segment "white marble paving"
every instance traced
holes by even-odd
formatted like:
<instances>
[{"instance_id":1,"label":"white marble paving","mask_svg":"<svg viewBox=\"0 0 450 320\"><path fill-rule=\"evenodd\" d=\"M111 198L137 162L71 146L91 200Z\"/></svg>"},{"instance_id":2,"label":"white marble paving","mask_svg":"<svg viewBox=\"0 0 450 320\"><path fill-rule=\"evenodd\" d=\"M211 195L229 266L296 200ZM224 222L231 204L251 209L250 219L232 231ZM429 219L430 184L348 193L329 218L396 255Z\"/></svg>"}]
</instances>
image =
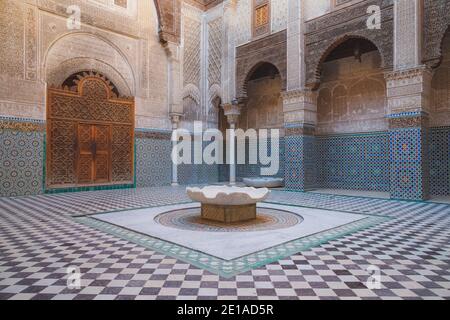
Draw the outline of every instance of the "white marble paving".
<instances>
[{"instance_id":1,"label":"white marble paving","mask_svg":"<svg viewBox=\"0 0 450 320\"><path fill-rule=\"evenodd\" d=\"M287 242L367 218L368 216L334 211L270 204L263 204L258 207L272 208L291 212L300 216L304 219L301 223L289 228L274 230L239 232L215 232L184 230L160 225L153 219L161 213L179 209L199 207L198 203L187 204L117 212L95 215L94 218L144 234L171 242L227 260L231 260Z\"/></svg>"}]
</instances>

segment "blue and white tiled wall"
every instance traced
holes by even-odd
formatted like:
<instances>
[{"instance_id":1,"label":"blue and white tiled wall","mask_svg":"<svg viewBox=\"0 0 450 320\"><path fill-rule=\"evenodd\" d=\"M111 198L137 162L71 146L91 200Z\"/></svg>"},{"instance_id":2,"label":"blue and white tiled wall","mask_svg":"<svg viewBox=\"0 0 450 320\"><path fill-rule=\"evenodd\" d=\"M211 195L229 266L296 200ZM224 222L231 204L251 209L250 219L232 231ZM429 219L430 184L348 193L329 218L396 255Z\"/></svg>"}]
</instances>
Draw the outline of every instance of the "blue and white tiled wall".
<instances>
[{"instance_id":1,"label":"blue and white tiled wall","mask_svg":"<svg viewBox=\"0 0 450 320\"><path fill-rule=\"evenodd\" d=\"M309 135L290 135L285 137L285 187L289 190L296 190L307 191L318 187L317 182L317 141L315 136Z\"/></svg>"},{"instance_id":2,"label":"blue and white tiled wall","mask_svg":"<svg viewBox=\"0 0 450 320\"><path fill-rule=\"evenodd\" d=\"M281 139L279 152L280 160L280 170L278 176L285 176L287 188L298 190L317 188L331 188L390 191L393 198L416 199L421 197L421 184L428 173L421 158L425 152L429 152L430 195L450 195L450 126L425 130L418 128L401 128L379 133L355 135L315 136L302 135L291 136ZM18 196L44 193L45 147L45 122L32 120L12 118L0 118L0 196ZM142 187L170 185L172 172L170 156L171 150L170 132L136 129L136 187ZM228 180L228 168L224 165L181 165L178 170L180 184L214 183ZM237 165L238 178L260 176L260 165Z\"/></svg>"},{"instance_id":3,"label":"blue and white tiled wall","mask_svg":"<svg viewBox=\"0 0 450 320\"><path fill-rule=\"evenodd\" d=\"M42 121L14 118L4 118L0 117L0 197L22 196L39 194L43 193L44 158L45 123Z\"/></svg>"},{"instance_id":4,"label":"blue and white tiled wall","mask_svg":"<svg viewBox=\"0 0 450 320\"><path fill-rule=\"evenodd\" d=\"M238 164L236 176L238 181L242 181L243 178L256 177L261 177L261 168L268 167L270 166L262 165L259 160L257 164L249 164L250 144L249 146L248 139L245 144L246 160L246 164ZM272 150L272 143L270 139L267 140L267 152L270 157L273 157L278 152L279 168L278 173L273 176L278 177L284 177L285 163L284 159L285 149L285 137L280 137L279 143L277 149ZM258 155L258 161L259 159L259 150L256 144L256 149L251 151Z\"/></svg>"},{"instance_id":5,"label":"blue and white tiled wall","mask_svg":"<svg viewBox=\"0 0 450 320\"><path fill-rule=\"evenodd\" d=\"M162 131L152 130L137 129L135 146L136 150L136 187L149 187L170 185L172 180L171 148L171 133Z\"/></svg>"},{"instance_id":6,"label":"blue and white tiled wall","mask_svg":"<svg viewBox=\"0 0 450 320\"><path fill-rule=\"evenodd\" d=\"M439 128L432 128L430 131L429 143L430 163L430 193L433 195L446 196L450 195L450 127L443 127Z\"/></svg>"},{"instance_id":7,"label":"blue and white tiled wall","mask_svg":"<svg viewBox=\"0 0 450 320\"><path fill-rule=\"evenodd\" d=\"M206 184L211 183L215 183L219 182L219 165L215 164L211 165L206 164L182 164L178 166L178 180L179 184L183 185ZM191 149L191 159L194 163L194 146ZM208 144L207 142L203 142L202 152Z\"/></svg>"},{"instance_id":8,"label":"blue and white tiled wall","mask_svg":"<svg viewBox=\"0 0 450 320\"><path fill-rule=\"evenodd\" d=\"M317 138L318 148L318 185L323 188L342 189L350 189L388 192L390 184L389 134L385 132L380 133L324 136Z\"/></svg>"},{"instance_id":9,"label":"blue and white tiled wall","mask_svg":"<svg viewBox=\"0 0 450 320\"><path fill-rule=\"evenodd\" d=\"M428 155L427 130L423 128L400 128L390 131L390 141L391 173L390 190L391 198L398 199L418 200L427 199L429 194L427 179L429 179L428 174Z\"/></svg>"}]
</instances>

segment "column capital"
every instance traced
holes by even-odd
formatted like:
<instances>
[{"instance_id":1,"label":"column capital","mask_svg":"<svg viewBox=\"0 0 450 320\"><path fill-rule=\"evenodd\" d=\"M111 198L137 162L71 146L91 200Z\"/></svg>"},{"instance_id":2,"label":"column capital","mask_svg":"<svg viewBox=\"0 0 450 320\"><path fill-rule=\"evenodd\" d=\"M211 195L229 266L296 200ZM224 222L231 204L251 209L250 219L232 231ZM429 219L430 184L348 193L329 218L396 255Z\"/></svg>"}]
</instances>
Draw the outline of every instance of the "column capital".
<instances>
[{"instance_id":1,"label":"column capital","mask_svg":"<svg viewBox=\"0 0 450 320\"><path fill-rule=\"evenodd\" d=\"M224 111L224 113L227 118L229 124L236 124L238 121L239 117L241 114L241 110L242 106L240 104L230 103L226 104L223 104L222 107Z\"/></svg>"},{"instance_id":2,"label":"column capital","mask_svg":"<svg viewBox=\"0 0 450 320\"><path fill-rule=\"evenodd\" d=\"M310 89L305 88L303 89L298 89L286 91L284 91L281 93L283 100L284 103L289 103L287 104L302 102L315 102L316 96L317 96L316 92Z\"/></svg>"},{"instance_id":3,"label":"column capital","mask_svg":"<svg viewBox=\"0 0 450 320\"><path fill-rule=\"evenodd\" d=\"M317 92L309 89L300 89L294 90L286 91L282 93L283 103L284 120L286 124L293 123L307 123L314 126L317 122Z\"/></svg>"},{"instance_id":4,"label":"column capital","mask_svg":"<svg viewBox=\"0 0 450 320\"><path fill-rule=\"evenodd\" d=\"M407 82L422 80L428 80L427 77L432 78L432 71L427 65L423 65L418 67L406 69L397 70L385 72L385 78L388 83L388 87L390 84L391 86L396 85L400 81L409 81Z\"/></svg>"},{"instance_id":5,"label":"column capital","mask_svg":"<svg viewBox=\"0 0 450 320\"><path fill-rule=\"evenodd\" d=\"M419 67L394 71L385 73L386 85L387 89L388 109L387 111L388 115L392 115L410 113L429 113L429 107L431 90L432 72L428 67L424 66Z\"/></svg>"},{"instance_id":6,"label":"column capital","mask_svg":"<svg viewBox=\"0 0 450 320\"><path fill-rule=\"evenodd\" d=\"M173 112L169 114L170 119L173 127L175 129L177 128L180 121L184 114L180 113Z\"/></svg>"},{"instance_id":7,"label":"column capital","mask_svg":"<svg viewBox=\"0 0 450 320\"><path fill-rule=\"evenodd\" d=\"M162 45L168 58L169 59L173 61L179 61L180 59L180 48L179 44L172 42L166 42L162 44Z\"/></svg>"}]
</instances>

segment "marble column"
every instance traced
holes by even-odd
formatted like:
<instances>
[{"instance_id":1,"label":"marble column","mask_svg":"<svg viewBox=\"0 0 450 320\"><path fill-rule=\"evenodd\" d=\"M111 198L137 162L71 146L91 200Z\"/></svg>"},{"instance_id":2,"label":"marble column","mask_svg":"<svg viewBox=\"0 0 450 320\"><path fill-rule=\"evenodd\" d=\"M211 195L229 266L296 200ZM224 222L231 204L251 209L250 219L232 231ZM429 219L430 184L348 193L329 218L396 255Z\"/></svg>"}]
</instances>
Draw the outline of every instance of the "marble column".
<instances>
[{"instance_id":1,"label":"marble column","mask_svg":"<svg viewBox=\"0 0 450 320\"><path fill-rule=\"evenodd\" d=\"M285 187L290 190L305 191L313 189L317 187L317 159L315 134L316 118L316 93L309 90L294 90L283 93L283 103L285 122Z\"/></svg>"},{"instance_id":2,"label":"marble column","mask_svg":"<svg viewBox=\"0 0 450 320\"><path fill-rule=\"evenodd\" d=\"M227 118L230 127L228 131L229 136L227 138L227 161L229 165L229 170L230 174L229 185L235 185L236 183L236 140L235 131L241 111L242 103L234 101L232 104L223 104L224 113Z\"/></svg>"},{"instance_id":3,"label":"marble column","mask_svg":"<svg viewBox=\"0 0 450 320\"><path fill-rule=\"evenodd\" d=\"M182 114L178 113L172 113L170 114L170 118L171 120L173 133L179 128L179 124L182 116ZM174 162L172 160L172 186L178 186L178 165ZM176 147L177 142L176 137L174 134L172 137L172 148Z\"/></svg>"}]
</instances>

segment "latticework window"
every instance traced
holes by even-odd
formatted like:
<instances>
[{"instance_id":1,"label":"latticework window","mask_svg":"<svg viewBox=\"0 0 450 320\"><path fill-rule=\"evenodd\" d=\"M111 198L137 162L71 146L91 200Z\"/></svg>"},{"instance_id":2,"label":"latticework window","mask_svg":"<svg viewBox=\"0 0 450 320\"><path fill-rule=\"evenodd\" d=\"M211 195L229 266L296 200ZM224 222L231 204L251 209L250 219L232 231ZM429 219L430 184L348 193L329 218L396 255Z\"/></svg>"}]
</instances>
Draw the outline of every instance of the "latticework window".
<instances>
[{"instance_id":1,"label":"latticework window","mask_svg":"<svg viewBox=\"0 0 450 320\"><path fill-rule=\"evenodd\" d=\"M270 32L270 0L254 0L253 15L253 35L256 37L266 34Z\"/></svg>"}]
</instances>

